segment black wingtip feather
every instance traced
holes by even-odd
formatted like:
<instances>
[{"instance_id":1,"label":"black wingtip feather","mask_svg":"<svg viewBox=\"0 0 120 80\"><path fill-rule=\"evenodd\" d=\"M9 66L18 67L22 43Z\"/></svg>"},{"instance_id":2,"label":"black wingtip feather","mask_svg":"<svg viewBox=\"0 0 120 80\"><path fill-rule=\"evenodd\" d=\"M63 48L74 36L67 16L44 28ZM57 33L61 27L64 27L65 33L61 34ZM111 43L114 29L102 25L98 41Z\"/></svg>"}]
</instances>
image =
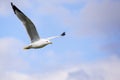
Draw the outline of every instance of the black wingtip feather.
<instances>
[{"instance_id":1,"label":"black wingtip feather","mask_svg":"<svg viewBox=\"0 0 120 80\"><path fill-rule=\"evenodd\" d=\"M13 6L13 3L11 1L11 6Z\"/></svg>"},{"instance_id":2,"label":"black wingtip feather","mask_svg":"<svg viewBox=\"0 0 120 80\"><path fill-rule=\"evenodd\" d=\"M66 34L64 31L61 35L61 36L65 36Z\"/></svg>"},{"instance_id":3,"label":"black wingtip feather","mask_svg":"<svg viewBox=\"0 0 120 80\"><path fill-rule=\"evenodd\" d=\"M11 5L15 14L16 14L16 10L20 12L21 13L22 13L11 1Z\"/></svg>"}]
</instances>

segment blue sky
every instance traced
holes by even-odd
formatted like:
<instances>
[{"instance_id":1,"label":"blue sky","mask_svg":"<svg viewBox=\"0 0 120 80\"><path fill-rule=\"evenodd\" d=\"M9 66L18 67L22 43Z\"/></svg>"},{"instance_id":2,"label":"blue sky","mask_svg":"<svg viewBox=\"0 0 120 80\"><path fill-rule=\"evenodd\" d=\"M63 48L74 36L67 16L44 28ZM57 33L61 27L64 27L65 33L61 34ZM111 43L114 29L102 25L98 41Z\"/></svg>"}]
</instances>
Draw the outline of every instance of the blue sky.
<instances>
[{"instance_id":1,"label":"blue sky","mask_svg":"<svg viewBox=\"0 0 120 80\"><path fill-rule=\"evenodd\" d=\"M26 0L22 1L18 0L0 0L0 18L1 26L0 33L1 31L0 38L0 76L0 80L57 80L120 80L120 68L119 70L120 64L120 23L120 1L118 0ZM29 37L27 34L25 29L23 25L16 16L13 11L10 5L11 1L22 11L31 19L36 26L37 30L41 37L45 38L51 36L55 36L60 34L65 31L67 35L61 38L52 40L53 44L40 49L23 50L23 47L30 43Z\"/></svg>"}]
</instances>

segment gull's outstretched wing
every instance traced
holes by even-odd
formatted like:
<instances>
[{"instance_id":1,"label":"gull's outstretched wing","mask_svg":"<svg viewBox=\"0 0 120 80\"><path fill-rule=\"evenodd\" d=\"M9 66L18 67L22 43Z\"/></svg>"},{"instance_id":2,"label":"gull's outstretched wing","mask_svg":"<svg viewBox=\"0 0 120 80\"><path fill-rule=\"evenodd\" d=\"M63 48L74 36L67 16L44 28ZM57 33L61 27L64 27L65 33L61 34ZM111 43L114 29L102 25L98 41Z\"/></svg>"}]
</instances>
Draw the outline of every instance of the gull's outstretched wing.
<instances>
[{"instance_id":1,"label":"gull's outstretched wing","mask_svg":"<svg viewBox=\"0 0 120 80\"><path fill-rule=\"evenodd\" d=\"M53 36L46 39L50 40L56 38L58 38L62 36L65 36L66 34L64 31L62 34L58 36Z\"/></svg>"},{"instance_id":2,"label":"gull's outstretched wing","mask_svg":"<svg viewBox=\"0 0 120 80\"><path fill-rule=\"evenodd\" d=\"M13 4L11 1L11 5L12 7L14 12L20 20L21 20L25 27L30 37L32 43L33 42L39 40L40 38L35 27L35 26L29 18L21 11L14 5Z\"/></svg>"}]
</instances>

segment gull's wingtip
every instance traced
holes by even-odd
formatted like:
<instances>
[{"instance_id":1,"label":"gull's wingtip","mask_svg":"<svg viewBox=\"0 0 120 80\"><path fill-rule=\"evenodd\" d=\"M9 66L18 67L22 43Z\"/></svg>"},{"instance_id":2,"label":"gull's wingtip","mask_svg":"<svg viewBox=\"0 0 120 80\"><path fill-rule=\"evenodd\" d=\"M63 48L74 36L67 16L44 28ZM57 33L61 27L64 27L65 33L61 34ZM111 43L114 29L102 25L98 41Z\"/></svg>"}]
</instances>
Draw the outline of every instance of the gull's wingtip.
<instances>
[{"instance_id":1,"label":"gull's wingtip","mask_svg":"<svg viewBox=\"0 0 120 80\"><path fill-rule=\"evenodd\" d=\"M65 36L66 34L64 31L61 35L61 36Z\"/></svg>"},{"instance_id":2,"label":"gull's wingtip","mask_svg":"<svg viewBox=\"0 0 120 80\"><path fill-rule=\"evenodd\" d=\"M19 13L23 13L11 2L11 5L15 14L16 14L16 11L21 12Z\"/></svg>"},{"instance_id":3,"label":"gull's wingtip","mask_svg":"<svg viewBox=\"0 0 120 80\"><path fill-rule=\"evenodd\" d=\"M11 5L15 14L17 14L15 12L16 8L14 4L13 3L12 1L11 4Z\"/></svg>"},{"instance_id":4,"label":"gull's wingtip","mask_svg":"<svg viewBox=\"0 0 120 80\"><path fill-rule=\"evenodd\" d=\"M13 2L11 2L11 6L13 6Z\"/></svg>"}]
</instances>

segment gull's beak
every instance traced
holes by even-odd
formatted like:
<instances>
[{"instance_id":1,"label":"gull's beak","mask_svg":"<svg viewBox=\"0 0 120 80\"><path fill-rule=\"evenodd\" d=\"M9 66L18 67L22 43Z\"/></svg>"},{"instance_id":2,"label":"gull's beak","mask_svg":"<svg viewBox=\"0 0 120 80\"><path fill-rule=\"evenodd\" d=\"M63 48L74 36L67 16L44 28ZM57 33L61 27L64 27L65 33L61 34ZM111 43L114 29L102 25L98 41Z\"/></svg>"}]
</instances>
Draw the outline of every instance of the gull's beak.
<instances>
[{"instance_id":1,"label":"gull's beak","mask_svg":"<svg viewBox=\"0 0 120 80\"><path fill-rule=\"evenodd\" d=\"M49 42L49 44L52 44L52 42Z\"/></svg>"}]
</instances>

